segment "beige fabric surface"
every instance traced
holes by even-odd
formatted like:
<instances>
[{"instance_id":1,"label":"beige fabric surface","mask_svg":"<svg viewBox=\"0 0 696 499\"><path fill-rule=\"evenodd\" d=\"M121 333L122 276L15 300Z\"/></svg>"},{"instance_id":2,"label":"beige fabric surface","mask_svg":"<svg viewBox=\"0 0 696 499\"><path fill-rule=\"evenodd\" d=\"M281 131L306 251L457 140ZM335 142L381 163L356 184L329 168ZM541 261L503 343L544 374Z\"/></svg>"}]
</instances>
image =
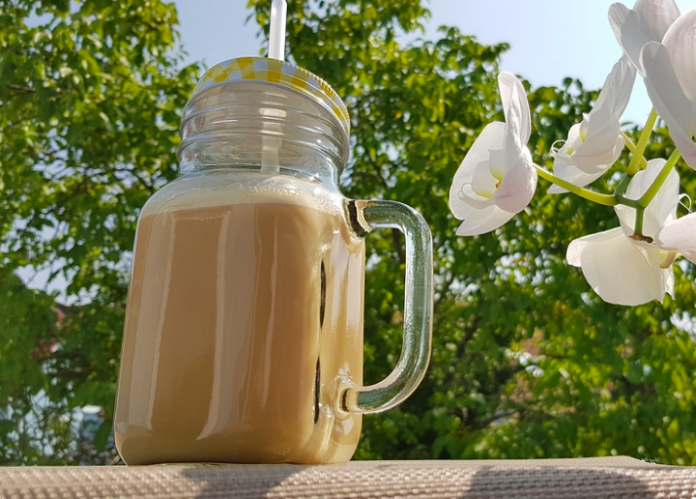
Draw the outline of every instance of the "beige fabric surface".
<instances>
[{"instance_id":1,"label":"beige fabric surface","mask_svg":"<svg viewBox=\"0 0 696 499\"><path fill-rule=\"evenodd\" d=\"M659 466L624 457L556 460L500 461L368 461L324 466L276 465L162 465L135 467L48 467L0 468L0 498L86 498L126 497L161 498L170 497L193 498L231 497L248 498L267 497L280 498L321 497L336 498L396 498L403 497L488 499L502 497L529 498L657 498L696 497L696 468Z\"/></svg>"}]
</instances>

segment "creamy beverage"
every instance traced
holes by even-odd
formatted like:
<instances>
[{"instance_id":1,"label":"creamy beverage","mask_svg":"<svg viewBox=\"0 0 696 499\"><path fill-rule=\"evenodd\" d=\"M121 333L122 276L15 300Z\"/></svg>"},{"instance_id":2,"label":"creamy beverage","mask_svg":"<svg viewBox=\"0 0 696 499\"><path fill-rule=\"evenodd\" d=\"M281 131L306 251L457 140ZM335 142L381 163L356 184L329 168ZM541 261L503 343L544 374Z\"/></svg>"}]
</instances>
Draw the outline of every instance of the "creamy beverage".
<instances>
[{"instance_id":1,"label":"creamy beverage","mask_svg":"<svg viewBox=\"0 0 696 499\"><path fill-rule=\"evenodd\" d=\"M364 244L350 229L341 208L277 202L201 206L195 203L145 210L139 222L125 328L120 380L115 417L115 439L121 455L128 464L187 461L323 463L348 461L352 455L360 436L361 416L336 412L339 382L342 376L362 385Z\"/></svg>"}]
</instances>

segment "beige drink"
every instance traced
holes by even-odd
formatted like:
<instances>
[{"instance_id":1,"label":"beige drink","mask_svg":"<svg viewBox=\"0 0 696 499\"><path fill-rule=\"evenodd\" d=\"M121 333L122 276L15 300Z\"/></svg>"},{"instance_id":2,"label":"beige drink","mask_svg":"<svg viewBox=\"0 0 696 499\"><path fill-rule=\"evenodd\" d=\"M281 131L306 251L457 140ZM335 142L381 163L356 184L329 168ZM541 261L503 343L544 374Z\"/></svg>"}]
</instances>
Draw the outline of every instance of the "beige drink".
<instances>
[{"instance_id":1,"label":"beige drink","mask_svg":"<svg viewBox=\"0 0 696 499\"><path fill-rule=\"evenodd\" d=\"M350 377L356 384L362 384L364 244L350 230L341 209L330 208L317 209L293 204L261 203L182 209L158 209L144 214L139 222L124 338L120 381L115 416L115 441L121 455L128 464L187 461L251 462L337 462L349 460L360 436L361 416L336 413L339 376Z\"/></svg>"}]
</instances>

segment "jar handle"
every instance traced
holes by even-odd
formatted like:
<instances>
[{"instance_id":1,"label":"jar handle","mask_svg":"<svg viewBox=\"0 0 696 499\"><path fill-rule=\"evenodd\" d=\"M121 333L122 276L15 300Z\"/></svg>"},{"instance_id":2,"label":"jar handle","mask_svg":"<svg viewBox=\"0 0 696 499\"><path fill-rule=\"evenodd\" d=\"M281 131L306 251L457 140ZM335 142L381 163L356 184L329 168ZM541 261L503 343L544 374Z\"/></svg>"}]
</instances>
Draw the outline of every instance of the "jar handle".
<instances>
[{"instance_id":1,"label":"jar handle","mask_svg":"<svg viewBox=\"0 0 696 499\"><path fill-rule=\"evenodd\" d=\"M364 235L376 228L394 228L404 233L406 243L404 327L401 355L392 373L384 380L371 386L357 387L351 382L344 384L339 395L339 409L353 413L374 413L384 411L397 405L410 396L425 376L431 352L433 303L433 272L432 237L427 223L417 211L405 204L393 201L370 200L366 201L351 201L348 206L349 215L352 225Z\"/></svg>"}]
</instances>

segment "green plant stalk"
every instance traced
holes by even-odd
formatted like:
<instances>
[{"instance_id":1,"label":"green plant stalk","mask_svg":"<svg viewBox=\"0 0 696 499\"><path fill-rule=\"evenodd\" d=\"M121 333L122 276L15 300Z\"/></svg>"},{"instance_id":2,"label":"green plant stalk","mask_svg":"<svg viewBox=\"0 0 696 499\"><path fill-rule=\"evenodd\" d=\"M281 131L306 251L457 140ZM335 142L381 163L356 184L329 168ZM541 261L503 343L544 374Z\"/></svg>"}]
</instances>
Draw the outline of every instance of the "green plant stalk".
<instances>
[{"instance_id":1,"label":"green plant stalk","mask_svg":"<svg viewBox=\"0 0 696 499\"><path fill-rule=\"evenodd\" d=\"M632 154L634 154L636 150L636 146L630 138L623 131L619 131L624 140L625 145ZM647 165L647 161L644 157L640 157L640 167L644 169Z\"/></svg>"},{"instance_id":2,"label":"green plant stalk","mask_svg":"<svg viewBox=\"0 0 696 499\"><path fill-rule=\"evenodd\" d=\"M641 133L638 143L635 148L627 171L627 174L631 176L635 175L639 169L641 164L641 159L644 160L643 155L649 139L658 117L656 110L653 108Z\"/></svg>"},{"instance_id":3,"label":"green plant stalk","mask_svg":"<svg viewBox=\"0 0 696 499\"><path fill-rule=\"evenodd\" d=\"M633 199L628 198L623 195L614 194L617 200L617 204L624 205L632 208L637 209L639 208L638 201Z\"/></svg>"},{"instance_id":4,"label":"green plant stalk","mask_svg":"<svg viewBox=\"0 0 696 499\"><path fill-rule=\"evenodd\" d=\"M622 195L617 197L622 203L631 206L630 204L623 201L629 201L633 203L636 210L636 218L635 222L634 233L631 237L634 239L649 242L653 242L652 238L643 234L643 225L645 209L646 209L666 180L681 156L680 151L676 149L665 164L660 172L646 192L637 200L624 199Z\"/></svg>"},{"instance_id":5,"label":"green plant stalk","mask_svg":"<svg viewBox=\"0 0 696 499\"><path fill-rule=\"evenodd\" d=\"M651 243L654 241L651 237L642 234L643 228L644 216L645 208L638 206L636 209L636 218L635 223L634 232L631 238Z\"/></svg>"},{"instance_id":6,"label":"green plant stalk","mask_svg":"<svg viewBox=\"0 0 696 499\"><path fill-rule=\"evenodd\" d=\"M669 174L681 157L680 151L676 148L665 164L660 172L646 192L638 199L638 206L645 209L653 199L668 177Z\"/></svg>"},{"instance_id":7,"label":"green plant stalk","mask_svg":"<svg viewBox=\"0 0 696 499\"><path fill-rule=\"evenodd\" d=\"M626 198L625 193L630 183L632 177L626 176L621 181L615 190L614 195L619 203L633 208L638 208L637 200Z\"/></svg>"},{"instance_id":8,"label":"green plant stalk","mask_svg":"<svg viewBox=\"0 0 696 499\"><path fill-rule=\"evenodd\" d=\"M536 165L535 165L538 175L546 180L559 186L583 198L605 206L616 206L618 203L616 197L613 195L598 193L575 185L557 177L550 172Z\"/></svg>"}]
</instances>

